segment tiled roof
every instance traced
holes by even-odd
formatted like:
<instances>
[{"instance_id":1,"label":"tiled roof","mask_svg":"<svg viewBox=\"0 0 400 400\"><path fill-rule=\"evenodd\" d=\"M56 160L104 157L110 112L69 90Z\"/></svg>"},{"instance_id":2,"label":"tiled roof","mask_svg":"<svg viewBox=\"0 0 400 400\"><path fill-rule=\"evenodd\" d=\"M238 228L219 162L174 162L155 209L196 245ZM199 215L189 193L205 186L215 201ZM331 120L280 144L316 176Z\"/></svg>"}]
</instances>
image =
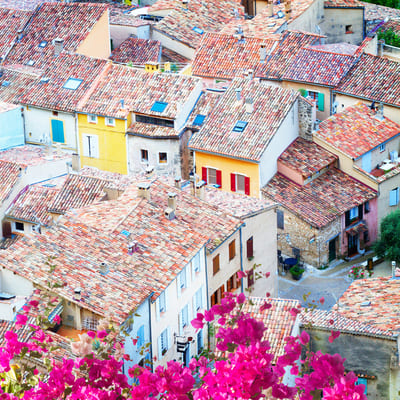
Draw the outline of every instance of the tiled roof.
<instances>
[{"instance_id":1,"label":"tiled roof","mask_svg":"<svg viewBox=\"0 0 400 400\"><path fill-rule=\"evenodd\" d=\"M22 38L12 50L7 58L7 63L25 64L30 60L37 62L44 56L54 53L53 39L60 38L64 40L63 49L68 52L75 52L91 31L96 23L107 10L106 4L76 3L54 2L52 3L44 3L36 10L30 23L27 27ZM45 47L39 47L39 43L47 42Z\"/></svg>"},{"instance_id":2,"label":"tiled roof","mask_svg":"<svg viewBox=\"0 0 400 400\"><path fill-rule=\"evenodd\" d=\"M59 192L59 188L42 185L31 185L26 188L17 198L6 212L5 217L8 218L26 221L34 223L39 223L42 225L48 225L51 221L51 216L48 211L49 206L53 201L57 193Z\"/></svg>"},{"instance_id":3,"label":"tiled roof","mask_svg":"<svg viewBox=\"0 0 400 400\"><path fill-rule=\"evenodd\" d=\"M379 20L383 21L386 17L391 18L399 18L400 16L400 10L395 8L387 7L381 5L365 2L361 2L365 8L365 20L368 21L375 21L375 20L379 21Z\"/></svg>"},{"instance_id":4,"label":"tiled roof","mask_svg":"<svg viewBox=\"0 0 400 400\"><path fill-rule=\"evenodd\" d=\"M165 61L173 63L184 64L189 64L190 62L191 61L187 58L177 53L172 50L162 47L162 61Z\"/></svg>"},{"instance_id":5,"label":"tiled roof","mask_svg":"<svg viewBox=\"0 0 400 400\"><path fill-rule=\"evenodd\" d=\"M208 33L204 35L200 44L196 51L192 66L192 74L196 76L209 77L214 77L232 79L235 77L243 77L244 73L250 69L254 69L257 64L260 60L260 48L263 44L266 48L266 54L270 51L279 38L279 34L273 39L246 38L240 41L231 35L216 33Z\"/></svg>"},{"instance_id":6,"label":"tiled roof","mask_svg":"<svg viewBox=\"0 0 400 400\"><path fill-rule=\"evenodd\" d=\"M220 100L199 132L194 135L190 142L190 147L199 151L204 151L255 161L259 161L269 143L297 99L299 93L293 91L267 85L253 81L235 78L227 91L222 95ZM254 109L252 113L246 113L245 98L252 98L254 102ZM234 132L233 129L238 121L242 121L248 124L242 132ZM240 102L236 98L235 88L242 88Z\"/></svg>"},{"instance_id":7,"label":"tiled roof","mask_svg":"<svg viewBox=\"0 0 400 400\"><path fill-rule=\"evenodd\" d=\"M35 83L39 81L40 77L40 74L23 72L12 66L6 65L8 66L3 67L3 73L0 77L0 99L3 101L16 104L19 104L21 98Z\"/></svg>"},{"instance_id":8,"label":"tiled roof","mask_svg":"<svg viewBox=\"0 0 400 400\"><path fill-rule=\"evenodd\" d=\"M308 46L309 49L318 50L339 54L354 55L357 51L359 46L348 43L331 43L314 45Z\"/></svg>"},{"instance_id":9,"label":"tiled roof","mask_svg":"<svg viewBox=\"0 0 400 400\"><path fill-rule=\"evenodd\" d=\"M180 133L173 128L174 127L169 127L154 125L146 123L139 122L135 122L127 129L127 133L134 135L149 137L158 138L178 138Z\"/></svg>"},{"instance_id":10,"label":"tiled roof","mask_svg":"<svg viewBox=\"0 0 400 400\"><path fill-rule=\"evenodd\" d=\"M333 330L352 334L372 336L386 336L393 337L392 333L385 330L380 330L375 326L363 323L357 319L345 318L340 312L340 307L339 310L334 311L318 310L320 309L310 310L304 310L300 315L302 325L307 329L308 327L313 328L318 328L329 331Z\"/></svg>"},{"instance_id":11,"label":"tiled roof","mask_svg":"<svg viewBox=\"0 0 400 400\"><path fill-rule=\"evenodd\" d=\"M285 353L284 348L287 343L285 338L292 335L294 327L295 327L296 319L291 312L293 308L298 309L300 304L298 300L274 298L265 298L249 297L249 301L245 302L242 309L242 313L247 313L252 317L264 323L266 330L263 337L264 340L268 340L271 346L270 352L274 355L274 361ZM260 308L264 303L268 303L272 305L271 308L261 311Z\"/></svg>"},{"instance_id":12,"label":"tiled roof","mask_svg":"<svg viewBox=\"0 0 400 400\"><path fill-rule=\"evenodd\" d=\"M362 2L355 0L325 0L324 3L324 8L364 8L364 6Z\"/></svg>"},{"instance_id":13,"label":"tiled roof","mask_svg":"<svg viewBox=\"0 0 400 400\"><path fill-rule=\"evenodd\" d=\"M313 44L320 44L322 36L311 33L307 33L292 31L285 31L282 36L278 46L274 50L267 58L266 62L259 64L256 70L256 76L265 79L281 79L287 69L293 65L297 60L298 54L305 46Z\"/></svg>"},{"instance_id":14,"label":"tiled roof","mask_svg":"<svg viewBox=\"0 0 400 400\"><path fill-rule=\"evenodd\" d=\"M14 104L8 103L1 101L0 102L0 113L6 112L14 109L18 108L18 106Z\"/></svg>"},{"instance_id":15,"label":"tiled roof","mask_svg":"<svg viewBox=\"0 0 400 400\"><path fill-rule=\"evenodd\" d=\"M376 197L378 193L365 185L345 174L336 168L330 168L329 170L305 185L301 186L296 184L278 172L262 190L264 195L280 204L313 226L321 228L327 225L350 209Z\"/></svg>"},{"instance_id":16,"label":"tiled roof","mask_svg":"<svg viewBox=\"0 0 400 400\"><path fill-rule=\"evenodd\" d=\"M358 280L354 281L345 292L339 300L339 311L342 316L373 326L378 329L392 333L399 333L400 329L400 311L399 307L400 299L400 280L389 277L381 277Z\"/></svg>"},{"instance_id":17,"label":"tiled roof","mask_svg":"<svg viewBox=\"0 0 400 400\"><path fill-rule=\"evenodd\" d=\"M348 107L341 112L333 115L320 123L319 130L314 133L315 136L321 138L327 143L331 145L355 159L376 147L400 133L400 125L385 117L383 120L376 118L376 111L371 110L368 106L360 102L356 104Z\"/></svg>"},{"instance_id":18,"label":"tiled roof","mask_svg":"<svg viewBox=\"0 0 400 400\"><path fill-rule=\"evenodd\" d=\"M396 19L398 20L390 20L384 23L380 28L380 30L384 31L388 30L392 30L396 35L399 35L400 33L400 20Z\"/></svg>"},{"instance_id":19,"label":"tiled roof","mask_svg":"<svg viewBox=\"0 0 400 400\"><path fill-rule=\"evenodd\" d=\"M43 0L0 0L0 7L3 8L8 8L16 10L33 10L40 4L44 2Z\"/></svg>"},{"instance_id":20,"label":"tiled roof","mask_svg":"<svg viewBox=\"0 0 400 400\"><path fill-rule=\"evenodd\" d=\"M78 107L78 111L119 118L125 118L130 111L137 113L169 118L174 118L178 115L178 110L186 101L196 86L200 82L199 78L195 78L181 75L164 73L149 73L131 67L120 65L112 65L101 77L88 99ZM166 107L162 112L150 111L156 101L168 103ZM122 110L120 100L124 100L124 107Z\"/></svg>"},{"instance_id":21,"label":"tiled roof","mask_svg":"<svg viewBox=\"0 0 400 400\"><path fill-rule=\"evenodd\" d=\"M205 90L207 91L203 92L192 111L186 123L186 127L193 129L200 129L201 125L193 125L195 120L198 115L201 115L207 117L203 121L202 125L204 124L208 116L212 111L221 97L221 93L209 91Z\"/></svg>"},{"instance_id":22,"label":"tiled roof","mask_svg":"<svg viewBox=\"0 0 400 400\"><path fill-rule=\"evenodd\" d=\"M300 50L295 58L282 75L282 79L305 82L329 86L334 86L338 84L343 76L344 77L356 60L354 56L350 55L333 53L314 49L315 48L308 47Z\"/></svg>"},{"instance_id":23,"label":"tiled roof","mask_svg":"<svg viewBox=\"0 0 400 400\"><path fill-rule=\"evenodd\" d=\"M363 54L360 59L350 70L335 89L336 92L346 94L357 97L380 102L400 107L400 63L380 57L367 54Z\"/></svg>"},{"instance_id":24,"label":"tiled roof","mask_svg":"<svg viewBox=\"0 0 400 400\"><path fill-rule=\"evenodd\" d=\"M115 62L122 63L131 63L135 65L142 65L149 61L154 62L159 62L161 55L161 42L154 40L132 38L128 38L117 48L112 52L110 59Z\"/></svg>"},{"instance_id":25,"label":"tiled roof","mask_svg":"<svg viewBox=\"0 0 400 400\"><path fill-rule=\"evenodd\" d=\"M46 150L43 146L33 145L25 145L11 148L6 150L0 151L0 160L2 160L22 164L25 166L33 166L46 164L52 161L61 160L68 160L72 157L66 153L62 153L54 152L49 155Z\"/></svg>"},{"instance_id":26,"label":"tiled roof","mask_svg":"<svg viewBox=\"0 0 400 400\"><path fill-rule=\"evenodd\" d=\"M134 177L129 176L122 174L106 171L100 170L96 168L92 167L83 167L79 172L80 175L85 176L94 177L103 180L107 181L105 188L110 188L117 189L123 191L134 181Z\"/></svg>"},{"instance_id":27,"label":"tiled roof","mask_svg":"<svg viewBox=\"0 0 400 400\"><path fill-rule=\"evenodd\" d=\"M324 149L317 144L298 137L281 155L278 160L282 164L302 173L303 178L309 177L317 172L330 165L338 159L338 157Z\"/></svg>"},{"instance_id":28,"label":"tiled roof","mask_svg":"<svg viewBox=\"0 0 400 400\"><path fill-rule=\"evenodd\" d=\"M11 193L12 190L18 181L21 175L21 171L23 166L12 162L4 161L0 160L0 204L2 204L8 197Z\"/></svg>"},{"instance_id":29,"label":"tiled roof","mask_svg":"<svg viewBox=\"0 0 400 400\"><path fill-rule=\"evenodd\" d=\"M70 174L67 178L64 184L49 207L49 211L53 213L62 214L71 209L76 209L100 200L105 195L104 188L108 183L108 181L93 177L74 174Z\"/></svg>"},{"instance_id":30,"label":"tiled roof","mask_svg":"<svg viewBox=\"0 0 400 400\"><path fill-rule=\"evenodd\" d=\"M199 45L204 32L217 32L221 30L224 25L235 18L232 11L234 9L238 9L238 15L244 16L244 11L239 1L233 0L218 0L205 2L200 0L192 0L187 3L187 8L177 7L159 22L153 26L154 30L161 32L172 38L177 40L194 49Z\"/></svg>"},{"instance_id":31,"label":"tiled roof","mask_svg":"<svg viewBox=\"0 0 400 400\"><path fill-rule=\"evenodd\" d=\"M32 14L32 12L23 11L5 8L0 8L0 33L1 31L0 40L0 57L5 55L10 48L12 44L17 37L17 30L22 29L29 19ZM0 7L2 6L0 1Z\"/></svg>"},{"instance_id":32,"label":"tiled roof","mask_svg":"<svg viewBox=\"0 0 400 400\"><path fill-rule=\"evenodd\" d=\"M105 67L108 61L88 57L76 54L61 53L58 57L51 56L44 58L49 64L44 68L44 72L41 80L32 85L30 90L25 93L20 100L22 104L26 104L54 110L59 110L71 112L75 110L79 102L84 99L93 83ZM79 85L77 89L73 90L64 86L70 78L83 81ZM45 78L49 80L45 82L41 81Z\"/></svg>"}]
</instances>

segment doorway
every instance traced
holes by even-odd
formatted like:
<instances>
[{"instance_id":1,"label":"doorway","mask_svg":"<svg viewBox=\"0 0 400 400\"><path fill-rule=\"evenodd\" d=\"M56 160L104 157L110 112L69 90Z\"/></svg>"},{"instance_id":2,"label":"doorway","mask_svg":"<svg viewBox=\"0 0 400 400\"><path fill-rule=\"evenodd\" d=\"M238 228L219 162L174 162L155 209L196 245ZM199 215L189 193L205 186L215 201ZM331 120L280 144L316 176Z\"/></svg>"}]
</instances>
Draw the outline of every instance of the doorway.
<instances>
[{"instance_id":1,"label":"doorway","mask_svg":"<svg viewBox=\"0 0 400 400\"><path fill-rule=\"evenodd\" d=\"M349 257L353 256L358 253L358 245L359 237L358 232L356 235L352 236L353 235L348 235L348 255Z\"/></svg>"},{"instance_id":2,"label":"doorway","mask_svg":"<svg viewBox=\"0 0 400 400\"><path fill-rule=\"evenodd\" d=\"M329 262L330 262L336 259L336 238L334 239L329 241Z\"/></svg>"}]
</instances>

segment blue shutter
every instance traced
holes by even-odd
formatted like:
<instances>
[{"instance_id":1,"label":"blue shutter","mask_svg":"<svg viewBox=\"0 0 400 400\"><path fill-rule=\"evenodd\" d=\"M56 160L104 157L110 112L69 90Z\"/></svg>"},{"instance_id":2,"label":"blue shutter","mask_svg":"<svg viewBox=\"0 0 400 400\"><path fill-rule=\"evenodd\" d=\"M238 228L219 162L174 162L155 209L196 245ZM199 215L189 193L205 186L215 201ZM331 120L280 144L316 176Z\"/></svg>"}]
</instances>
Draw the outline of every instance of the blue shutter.
<instances>
[{"instance_id":1,"label":"blue shutter","mask_svg":"<svg viewBox=\"0 0 400 400\"><path fill-rule=\"evenodd\" d=\"M366 396L367 394L367 380L368 379L359 377L356 382L355 385L361 385L361 384L365 386L364 393Z\"/></svg>"},{"instance_id":2,"label":"blue shutter","mask_svg":"<svg viewBox=\"0 0 400 400\"><path fill-rule=\"evenodd\" d=\"M390 191L389 205L392 206L397 205L398 203L398 188L394 189Z\"/></svg>"},{"instance_id":3,"label":"blue shutter","mask_svg":"<svg viewBox=\"0 0 400 400\"><path fill-rule=\"evenodd\" d=\"M145 334L144 325L142 325L138 330L137 335L138 339L137 344L137 349L140 350L141 348L145 343Z\"/></svg>"},{"instance_id":4,"label":"blue shutter","mask_svg":"<svg viewBox=\"0 0 400 400\"><path fill-rule=\"evenodd\" d=\"M52 138L53 142L63 143L65 142L64 135L64 130L63 121L52 119L51 122L52 134Z\"/></svg>"},{"instance_id":5,"label":"blue shutter","mask_svg":"<svg viewBox=\"0 0 400 400\"><path fill-rule=\"evenodd\" d=\"M166 306L165 295L165 291L161 293L159 297L159 309L160 313L166 311Z\"/></svg>"},{"instance_id":6,"label":"blue shutter","mask_svg":"<svg viewBox=\"0 0 400 400\"><path fill-rule=\"evenodd\" d=\"M161 360L162 358L162 345L163 343L162 339L163 333L161 333L161 334L158 338L158 359Z\"/></svg>"},{"instance_id":7,"label":"blue shutter","mask_svg":"<svg viewBox=\"0 0 400 400\"><path fill-rule=\"evenodd\" d=\"M371 152L368 152L362 156L362 169L367 172L370 173L371 171Z\"/></svg>"},{"instance_id":8,"label":"blue shutter","mask_svg":"<svg viewBox=\"0 0 400 400\"><path fill-rule=\"evenodd\" d=\"M319 111L324 111L324 94L322 93L318 93L318 101L317 106Z\"/></svg>"}]
</instances>

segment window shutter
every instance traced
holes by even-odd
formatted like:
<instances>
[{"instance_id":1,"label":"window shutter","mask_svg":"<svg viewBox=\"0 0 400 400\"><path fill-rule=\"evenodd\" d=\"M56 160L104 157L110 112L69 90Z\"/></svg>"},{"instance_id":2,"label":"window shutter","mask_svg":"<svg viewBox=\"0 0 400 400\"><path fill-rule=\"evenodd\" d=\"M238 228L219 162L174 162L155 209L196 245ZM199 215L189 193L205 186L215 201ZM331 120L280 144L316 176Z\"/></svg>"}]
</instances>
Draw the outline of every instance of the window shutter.
<instances>
[{"instance_id":1,"label":"window shutter","mask_svg":"<svg viewBox=\"0 0 400 400\"><path fill-rule=\"evenodd\" d=\"M230 175L231 181L231 191L234 192L236 191L236 174L231 173Z\"/></svg>"},{"instance_id":2,"label":"window shutter","mask_svg":"<svg viewBox=\"0 0 400 400\"><path fill-rule=\"evenodd\" d=\"M350 223L350 211L346 211L345 214L345 226L348 226Z\"/></svg>"},{"instance_id":3,"label":"window shutter","mask_svg":"<svg viewBox=\"0 0 400 400\"><path fill-rule=\"evenodd\" d=\"M166 335L167 351L171 346L171 329L168 325L168 327L166 331Z\"/></svg>"},{"instance_id":4,"label":"window shutter","mask_svg":"<svg viewBox=\"0 0 400 400\"><path fill-rule=\"evenodd\" d=\"M283 211L279 210L277 210L277 228L282 229L284 229L284 215Z\"/></svg>"},{"instance_id":5,"label":"window shutter","mask_svg":"<svg viewBox=\"0 0 400 400\"><path fill-rule=\"evenodd\" d=\"M162 358L162 339L163 333L161 333L161 334L158 338L158 359L161 360Z\"/></svg>"},{"instance_id":6,"label":"window shutter","mask_svg":"<svg viewBox=\"0 0 400 400\"><path fill-rule=\"evenodd\" d=\"M318 93L318 101L317 106L319 111L324 111L324 94L322 93Z\"/></svg>"},{"instance_id":7,"label":"window shutter","mask_svg":"<svg viewBox=\"0 0 400 400\"><path fill-rule=\"evenodd\" d=\"M159 296L156 300L155 306L156 308L156 320L158 321L160 318L160 301Z\"/></svg>"},{"instance_id":8,"label":"window shutter","mask_svg":"<svg viewBox=\"0 0 400 400\"><path fill-rule=\"evenodd\" d=\"M249 258L253 257L253 237L252 237L248 239L246 245L247 243L247 257Z\"/></svg>"},{"instance_id":9,"label":"window shutter","mask_svg":"<svg viewBox=\"0 0 400 400\"><path fill-rule=\"evenodd\" d=\"M246 195L250 195L250 179L249 177L245 177L245 193Z\"/></svg>"},{"instance_id":10,"label":"window shutter","mask_svg":"<svg viewBox=\"0 0 400 400\"><path fill-rule=\"evenodd\" d=\"M181 295L181 279L180 274L179 274L176 279L177 291L177 296L180 297Z\"/></svg>"},{"instance_id":11,"label":"window shutter","mask_svg":"<svg viewBox=\"0 0 400 400\"><path fill-rule=\"evenodd\" d=\"M184 273L185 275L185 286L187 289L190 285L190 272L188 267L185 267Z\"/></svg>"},{"instance_id":12,"label":"window shutter","mask_svg":"<svg viewBox=\"0 0 400 400\"><path fill-rule=\"evenodd\" d=\"M218 186L219 184L219 187L222 187L222 174L221 170L216 170L216 181Z\"/></svg>"},{"instance_id":13,"label":"window shutter","mask_svg":"<svg viewBox=\"0 0 400 400\"><path fill-rule=\"evenodd\" d=\"M359 205L358 208L358 212L359 216L358 216L360 220L363 218L363 205Z\"/></svg>"},{"instance_id":14,"label":"window shutter","mask_svg":"<svg viewBox=\"0 0 400 400\"><path fill-rule=\"evenodd\" d=\"M390 191L389 205L392 206L397 205L398 201L398 188L394 189Z\"/></svg>"},{"instance_id":15,"label":"window shutter","mask_svg":"<svg viewBox=\"0 0 400 400\"><path fill-rule=\"evenodd\" d=\"M139 351L141 347L145 344L144 329L144 325L142 325L139 329L137 333L138 340L137 343L137 348Z\"/></svg>"},{"instance_id":16,"label":"window shutter","mask_svg":"<svg viewBox=\"0 0 400 400\"><path fill-rule=\"evenodd\" d=\"M203 167L202 168L202 179L207 185L207 168Z\"/></svg>"},{"instance_id":17,"label":"window shutter","mask_svg":"<svg viewBox=\"0 0 400 400\"><path fill-rule=\"evenodd\" d=\"M168 309L169 305L169 296L168 298L169 291L168 287L164 290L165 296L165 308L166 312L169 308Z\"/></svg>"},{"instance_id":18,"label":"window shutter","mask_svg":"<svg viewBox=\"0 0 400 400\"><path fill-rule=\"evenodd\" d=\"M82 135L83 149L83 154L85 157L89 157L89 135Z\"/></svg>"}]
</instances>

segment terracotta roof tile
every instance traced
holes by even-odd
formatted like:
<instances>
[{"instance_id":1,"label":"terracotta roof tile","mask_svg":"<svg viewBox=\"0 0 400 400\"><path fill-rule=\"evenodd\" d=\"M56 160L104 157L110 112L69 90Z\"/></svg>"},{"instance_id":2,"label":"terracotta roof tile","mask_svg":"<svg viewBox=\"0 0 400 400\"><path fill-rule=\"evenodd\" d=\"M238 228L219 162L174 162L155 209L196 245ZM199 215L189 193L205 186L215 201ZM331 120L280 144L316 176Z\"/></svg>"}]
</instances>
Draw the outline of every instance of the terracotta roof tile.
<instances>
[{"instance_id":1,"label":"terracotta roof tile","mask_svg":"<svg viewBox=\"0 0 400 400\"><path fill-rule=\"evenodd\" d=\"M188 119L186 125L189 128L198 130L206 121L208 116L212 111L218 102L221 97L221 93L209 91L204 91L197 102ZM198 124L202 121L197 120L195 126L194 123L198 115L205 117L200 125Z\"/></svg>"},{"instance_id":2,"label":"terracotta roof tile","mask_svg":"<svg viewBox=\"0 0 400 400\"><path fill-rule=\"evenodd\" d=\"M381 277L379 278L371 278L354 281L345 292L339 300L340 305L339 310L340 314L347 318L353 319L384 331L395 334L400 332L400 280L387 277ZM335 309L338 309L336 304Z\"/></svg>"},{"instance_id":3,"label":"terracotta roof tile","mask_svg":"<svg viewBox=\"0 0 400 400\"><path fill-rule=\"evenodd\" d=\"M119 118L125 118L129 112L151 115L168 118L174 118L177 116L179 107L184 104L195 88L201 81L197 78L175 74L161 73L149 73L131 67L120 65L113 65L103 74L87 100L77 107L78 111ZM162 112L150 111L156 101L168 103L166 107ZM120 100L124 100L124 107L122 110Z\"/></svg>"},{"instance_id":4,"label":"terracotta roof tile","mask_svg":"<svg viewBox=\"0 0 400 400\"><path fill-rule=\"evenodd\" d=\"M12 191L12 190L18 181L21 176L21 172L23 166L15 163L1 160L0 163L0 205L8 198Z\"/></svg>"},{"instance_id":5,"label":"terracotta roof tile","mask_svg":"<svg viewBox=\"0 0 400 400\"><path fill-rule=\"evenodd\" d=\"M300 306L299 300L297 300L274 298L265 298L249 297L249 301L245 302L242 309L243 312L248 314L257 320L262 321L267 329L264 333L263 339L268 340L271 346L271 353L274 354L274 362L285 353L284 347L287 343L285 338L292 335L296 324L296 318L291 314L291 310ZM261 311L260 308L264 303L268 303L272 305L271 308Z\"/></svg>"},{"instance_id":6,"label":"terracotta roof tile","mask_svg":"<svg viewBox=\"0 0 400 400\"><path fill-rule=\"evenodd\" d=\"M324 8L364 8L364 7L363 3L357 0L325 0L324 3Z\"/></svg>"},{"instance_id":7,"label":"terracotta roof tile","mask_svg":"<svg viewBox=\"0 0 400 400\"><path fill-rule=\"evenodd\" d=\"M187 65L188 64L189 64L191 60L177 53L172 50L162 47L162 61Z\"/></svg>"},{"instance_id":8,"label":"terracotta roof tile","mask_svg":"<svg viewBox=\"0 0 400 400\"><path fill-rule=\"evenodd\" d=\"M313 134L348 155L354 159L359 157L400 133L400 125L387 118L381 120L376 117L376 111L371 110L368 106L360 102L356 104L348 107L341 112L333 115L320 123L319 130Z\"/></svg>"},{"instance_id":9,"label":"terracotta roof tile","mask_svg":"<svg viewBox=\"0 0 400 400\"><path fill-rule=\"evenodd\" d=\"M354 55L357 51L359 47L359 46L348 43L342 42L344 43L332 43L313 45L308 46L309 49L315 50L319 50L327 52L339 54Z\"/></svg>"},{"instance_id":10,"label":"terracotta roof tile","mask_svg":"<svg viewBox=\"0 0 400 400\"><path fill-rule=\"evenodd\" d=\"M40 4L44 2L43 0L0 0L0 7L3 8L8 8L16 10L33 10Z\"/></svg>"},{"instance_id":11,"label":"terracotta roof tile","mask_svg":"<svg viewBox=\"0 0 400 400\"><path fill-rule=\"evenodd\" d=\"M350 70L335 89L335 92L337 92L373 101L383 102L383 103L400 107L400 63L383 58L367 54L363 54L360 59Z\"/></svg>"},{"instance_id":12,"label":"terracotta roof tile","mask_svg":"<svg viewBox=\"0 0 400 400\"><path fill-rule=\"evenodd\" d=\"M305 185L301 186L291 181L278 172L262 190L263 194L267 197L280 204L313 226L321 228L327 225L350 209L376 197L377 193L365 185L345 174L336 168L330 168L329 170Z\"/></svg>"},{"instance_id":13,"label":"terracotta roof tile","mask_svg":"<svg viewBox=\"0 0 400 400\"><path fill-rule=\"evenodd\" d=\"M339 158L317 144L298 137L281 155L278 160L279 162L288 167L297 171L300 171L303 177L307 178L319 171L335 162Z\"/></svg>"},{"instance_id":14,"label":"terracotta roof tile","mask_svg":"<svg viewBox=\"0 0 400 400\"><path fill-rule=\"evenodd\" d=\"M393 18L399 18L400 16L400 10L395 8L387 7L381 5L365 2L361 2L365 8L365 20L368 21L380 20L383 21L386 17Z\"/></svg>"},{"instance_id":15,"label":"terracotta roof tile","mask_svg":"<svg viewBox=\"0 0 400 400\"><path fill-rule=\"evenodd\" d=\"M135 122L127 129L127 133L134 135L150 137L159 138L178 138L180 132L176 131L173 127L169 127L154 125L146 123L139 122Z\"/></svg>"},{"instance_id":16,"label":"terracotta roof tile","mask_svg":"<svg viewBox=\"0 0 400 400\"><path fill-rule=\"evenodd\" d=\"M229 88L223 95L199 132L194 135L189 144L192 149L203 151L255 161L259 160L284 119L299 96L297 92L252 81L235 78ZM254 102L254 109L252 113L247 113L244 102L246 98L252 98ZM233 129L239 120L247 123L242 132L234 132ZM236 98L235 88L242 88L240 102Z\"/></svg>"},{"instance_id":17,"label":"terracotta roof tile","mask_svg":"<svg viewBox=\"0 0 400 400\"><path fill-rule=\"evenodd\" d=\"M131 63L135 65L143 65L147 62L159 62L161 55L161 42L154 40L131 38L129 38L120 44L120 46L113 51L110 59L115 62L122 63Z\"/></svg>"}]
</instances>

